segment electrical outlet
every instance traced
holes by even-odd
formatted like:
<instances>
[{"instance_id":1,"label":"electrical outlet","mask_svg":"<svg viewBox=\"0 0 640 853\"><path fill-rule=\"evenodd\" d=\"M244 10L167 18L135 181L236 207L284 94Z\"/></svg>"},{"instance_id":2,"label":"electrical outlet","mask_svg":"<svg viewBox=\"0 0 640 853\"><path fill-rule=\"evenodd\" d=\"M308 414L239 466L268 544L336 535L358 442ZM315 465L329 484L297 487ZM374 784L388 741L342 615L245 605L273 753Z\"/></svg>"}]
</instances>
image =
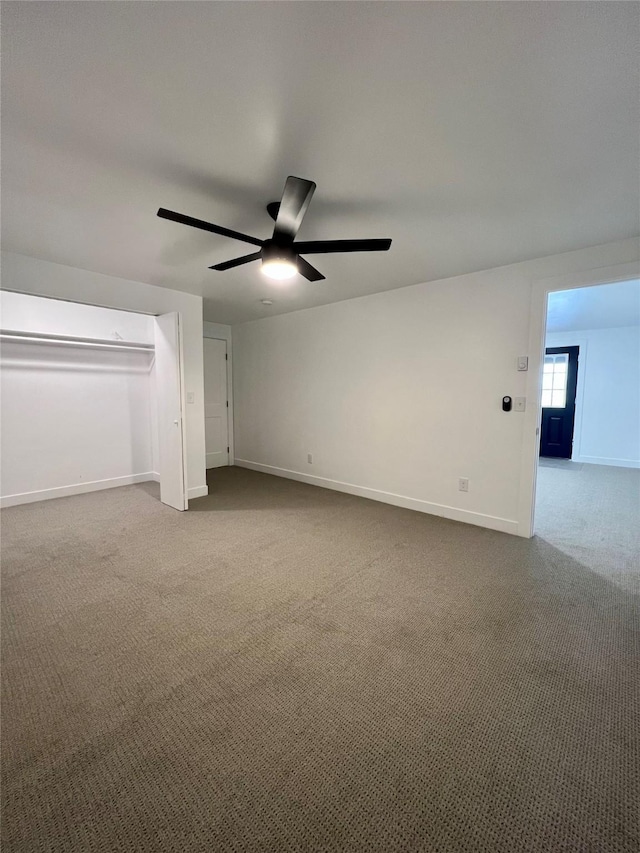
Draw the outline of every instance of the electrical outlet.
<instances>
[{"instance_id":1,"label":"electrical outlet","mask_svg":"<svg viewBox=\"0 0 640 853\"><path fill-rule=\"evenodd\" d=\"M307 460L308 464L313 464L313 455L309 453L308 455L307 453Z\"/></svg>"},{"instance_id":2,"label":"electrical outlet","mask_svg":"<svg viewBox=\"0 0 640 853\"><path fill-rule=\"evenodd\" d=\"M464 492L468 492L469 490L469 479L467 478L459 478L458 484L459 491Z\"/></svg>"},{"instance_id":3,"label":"electrical outlet","mask_svg":"<svg viewBox=\"0 0 640 853\"><path fill-rule=\"evenodd\" d=\"M516 397L514 400L514 410L518 412L524 412L526 409L526 397Z\"/></svg>"}]
</instances>

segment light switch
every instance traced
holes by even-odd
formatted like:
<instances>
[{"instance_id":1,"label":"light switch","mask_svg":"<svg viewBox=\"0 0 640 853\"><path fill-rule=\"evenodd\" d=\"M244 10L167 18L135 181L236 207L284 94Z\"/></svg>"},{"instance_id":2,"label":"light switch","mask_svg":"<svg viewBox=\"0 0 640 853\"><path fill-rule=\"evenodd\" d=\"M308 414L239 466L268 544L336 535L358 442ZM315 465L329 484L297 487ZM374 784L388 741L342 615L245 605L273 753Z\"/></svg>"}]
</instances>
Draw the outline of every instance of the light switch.
<instances>
[{"instance_id":1,"label":"light switch","mask_svg":"<svg viewBox=\"0 0 640 853\"><path fill-rule=\"evenodd\" d=\"M528 356L519 356L517 362L517 371L528 371Z\"/></svg>"},{"instance_id":2,"label":"light switch","mask_svg":"<svg viewBox=\"0 0 640 853\"><path fill-rule=\"evenodd\" d=\"M195 402L195 392L187 392L186 399L187 403L190 404L194 404Z\"/></svg>"},{"instance_id":3,"label":"light switch","mask_svg":"<svg viewBox=\"0 0 640 853\"><path fill-rule=\"evenodd\" d=\"M526 409L526 397L516 397L514 400L514 410L520 412L524 412Z\"/></svg>"}]
</instances>

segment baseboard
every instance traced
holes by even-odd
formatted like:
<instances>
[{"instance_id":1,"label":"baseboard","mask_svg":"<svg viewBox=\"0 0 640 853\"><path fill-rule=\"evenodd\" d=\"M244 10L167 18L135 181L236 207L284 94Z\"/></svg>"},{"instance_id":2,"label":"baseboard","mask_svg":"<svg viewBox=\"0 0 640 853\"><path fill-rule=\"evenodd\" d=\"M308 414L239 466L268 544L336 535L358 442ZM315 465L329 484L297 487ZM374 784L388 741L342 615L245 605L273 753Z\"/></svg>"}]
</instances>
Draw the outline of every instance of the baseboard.
<instances>
[{"instance_id":1,"label":"baseboard","mask_svg":"<svg viewBox=\"0 0 640 853\"><path fill-rule=\"evenodd\" d=\"M502 532L518 535L518 521L501 518L417 499L321 477L236 458L234 465L289 479L366 498L413 510Z\"/></svg>"},{"instance_id":2,"label":"baseboard","mask_svg":"<svg viewBox=\"0 0 640 853\"><path fill-rule=\"evenodd\" d=\"M187 494L188 500L204 497L208 495L208 487L205 483L205 485L197 487L189 488Z\"/></svg>"},{"instance_id":3,"label":"baseboard","mask_svg":"<svg viewBox=\"0 0 640 853\"><path fill-rule=\"evenodd\" d=\"M150 472L70 485L66 486L0 497L0 507L7 507L57 498L70 496L154 480L158 476Z\"/></svg>"},{"instance_id":4,"label":"baseboard","mask_svg":"<svg viewBox=\"0 0 640 853\"><path fill-rule=\"evenodd\" d=\"M602 457L586 456L582 455L573 460L574 461L589 464L593 464L617 467L634 468L640 468L640 461L636 460Z\"/></svg>"}]
</instances>

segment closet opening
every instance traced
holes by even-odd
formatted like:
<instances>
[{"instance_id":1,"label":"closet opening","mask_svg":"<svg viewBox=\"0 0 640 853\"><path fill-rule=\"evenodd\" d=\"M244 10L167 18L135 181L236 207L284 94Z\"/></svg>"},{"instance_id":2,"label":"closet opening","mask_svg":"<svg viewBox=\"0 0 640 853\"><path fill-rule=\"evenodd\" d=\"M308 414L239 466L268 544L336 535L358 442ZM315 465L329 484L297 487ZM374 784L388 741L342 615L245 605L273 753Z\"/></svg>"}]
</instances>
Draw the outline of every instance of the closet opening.
<instances>
[{"instance_id":1,"label":"closet opening","mask_svg":"<svg viewBox=\"0 0 640 853\"><path fill-rule=\"evenodd\" d=\"M0 475L1 506L9 506L148 481L160 483L160 500L179 510L186 509L183 377L179 314L175 313L156 316L12 292L0 292L0 352L2 467Z\"/></svg>"}]
</instances>

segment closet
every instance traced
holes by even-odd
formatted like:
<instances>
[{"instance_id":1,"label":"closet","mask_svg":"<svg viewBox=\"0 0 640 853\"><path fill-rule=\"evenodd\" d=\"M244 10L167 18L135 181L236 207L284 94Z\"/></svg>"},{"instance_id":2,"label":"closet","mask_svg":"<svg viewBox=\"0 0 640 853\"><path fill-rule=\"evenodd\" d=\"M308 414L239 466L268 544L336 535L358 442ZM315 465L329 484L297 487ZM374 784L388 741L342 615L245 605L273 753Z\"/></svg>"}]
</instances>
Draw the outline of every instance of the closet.
<instances>
[{"instance_id":1,"label":"closet","mask_svg":"<svg viewBox=\"0 0 640 853\"><path fill-rule=\"evenodd\" d=\"M152 480L160 481L161 501L180 510L186 509L183 385L179 314L154 316L4 291L0 293L0 397L1 461L0 482L1 504L6 506Z\"/></svg>"}]
</instances>

